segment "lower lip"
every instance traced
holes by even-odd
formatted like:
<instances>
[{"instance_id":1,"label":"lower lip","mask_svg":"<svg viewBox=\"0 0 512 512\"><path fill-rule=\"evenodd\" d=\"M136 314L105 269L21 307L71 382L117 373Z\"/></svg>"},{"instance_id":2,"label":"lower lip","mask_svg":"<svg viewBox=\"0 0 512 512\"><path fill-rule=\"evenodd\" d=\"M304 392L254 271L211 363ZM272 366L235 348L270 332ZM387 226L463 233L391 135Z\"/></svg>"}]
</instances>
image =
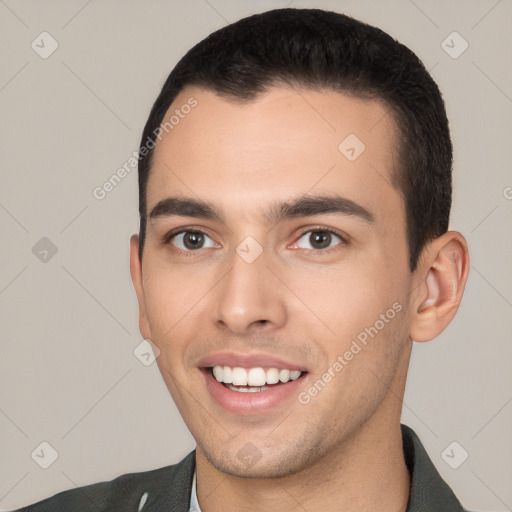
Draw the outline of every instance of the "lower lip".
<instances>
[{"instance_id":1,"label":"lower lip","mask_svg":"<svg viewBox=\"0 0 512 512\"><path fill-rule=\"evenodd\" d=\"M307 374L303 373L298 379L270 387L268 389L257 392L241 392L233 391L226 387L215 379L211 373L210 369L202 369L202 374L209 392L216 402L226 410L240 414L252 415L268 411L277 406L292 396L298 396L298 390Z\"/></svg>"}]
</instances>

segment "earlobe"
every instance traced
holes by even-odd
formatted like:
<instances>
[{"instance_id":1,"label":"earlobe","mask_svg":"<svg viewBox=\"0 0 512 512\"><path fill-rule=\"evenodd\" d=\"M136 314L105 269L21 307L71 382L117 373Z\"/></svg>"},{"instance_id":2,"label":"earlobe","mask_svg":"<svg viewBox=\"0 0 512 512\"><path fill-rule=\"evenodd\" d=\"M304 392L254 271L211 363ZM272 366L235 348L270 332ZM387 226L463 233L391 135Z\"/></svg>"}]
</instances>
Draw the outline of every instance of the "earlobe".
<instances>
[{"instance_id":1,"label":"earlobe","mask_svg":"<svg viewBox=\"0 0 512 512\"><path fill-rule=\"evenodd\" d=\"M448 325L455 316L462 298L469 270L469 255L466 241L460 233L451 231L446 233L429 244L425 251L419 272L426 277L417 285L416 298L410 333L411 340L420 342L428 341L438 336Z\"/></svg>"},{"instance_id":2,"label":"earlobe","mask_svg":"<svg viewBox=\"0 0 512 512\"><path fill-rule=\"evenodd\" d=\"M151 332L146 312L146 308L142 275L142 264L139 255L139 235L132 235L130 239L130 271L132 280L137 296L139 307L139 329L144 339L151 339Z\"/></svg>"}]
</instances>

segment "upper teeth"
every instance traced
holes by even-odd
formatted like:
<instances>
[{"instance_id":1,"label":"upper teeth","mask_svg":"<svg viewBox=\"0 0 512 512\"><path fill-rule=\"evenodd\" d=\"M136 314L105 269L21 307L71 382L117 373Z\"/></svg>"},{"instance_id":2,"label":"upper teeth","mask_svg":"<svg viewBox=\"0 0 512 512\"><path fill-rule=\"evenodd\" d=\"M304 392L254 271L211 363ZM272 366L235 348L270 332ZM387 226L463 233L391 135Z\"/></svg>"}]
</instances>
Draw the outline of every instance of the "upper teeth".
<instances>
[{"instance_id":1,"label":"upper teeth","mask_svg":"<svg viewBox=\"0 0 512 512\"><path fill-rule=\"evenodd\" d=\"M285 383L291 380L295 380L301 375L301 371L284 369L271 368L267 370L260 367L248 369L239 367L219 366L213 366L213 374L217 381L238 386L250 386L259 387L268 384L275 384L279 382Z\"/></svg>"}]
</instances>

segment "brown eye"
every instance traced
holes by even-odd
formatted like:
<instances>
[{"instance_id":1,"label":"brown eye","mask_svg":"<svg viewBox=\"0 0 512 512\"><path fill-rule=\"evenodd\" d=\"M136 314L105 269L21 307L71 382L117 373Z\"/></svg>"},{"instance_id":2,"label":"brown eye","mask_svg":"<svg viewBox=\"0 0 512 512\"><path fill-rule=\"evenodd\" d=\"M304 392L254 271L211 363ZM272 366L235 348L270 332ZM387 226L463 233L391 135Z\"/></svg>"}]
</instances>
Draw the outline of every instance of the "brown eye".
<instances>
[{"instance_id":1,"label":"brown eye","mask_svg":"<svg viewBox=\"0 0 512 512\"><path fill-rule=\"evenodd\" d=\"M193 232L188 232L184 234L183 243L185 247L192 250L196 249L201 248L204 242L204 237L201 233Z\"/></svg>"},{"instance_id":2,"label":"brown eye","mask_svg":"<svg viewBox=\"0 0 512 512\"><path fill-rule=\"evenodd\" d=\"M320 250L335 246L344 241L341 238L341 237L328 230L310 230L302 235L296 243L297 247L312 250Z\"/></svg>"},{"instance_id":3,"label":"brown eye","mask_svg":"<svg viewBox=\"0 0 512 512\"><path fill-rule=\"evenodd\" d=\"M310 244L316 249L323 249L329 247L332 239L331 234L327 232L311 232L309 239Z\"/></svg>"},{"instance_id":4,"label":"brown eye","mask_svg":"<svg viewBox=\"0 0 512 512\"><path fill-rule=\"evenodd\" d=\"M213 240L204 233L199 231L184 231L173 236L170 240L171 244L180 249L186 251L190 251L202 249L208 247L216 247L217 245Z\"/></svg>"}]
</instances>

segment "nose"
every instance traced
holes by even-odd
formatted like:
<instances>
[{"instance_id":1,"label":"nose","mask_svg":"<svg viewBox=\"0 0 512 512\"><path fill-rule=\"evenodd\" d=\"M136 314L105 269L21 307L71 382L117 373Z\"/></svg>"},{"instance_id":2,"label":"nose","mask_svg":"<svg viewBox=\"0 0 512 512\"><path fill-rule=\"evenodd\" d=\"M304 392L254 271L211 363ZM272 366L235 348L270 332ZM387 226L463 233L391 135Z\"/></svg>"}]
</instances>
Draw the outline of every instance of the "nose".
<instances>
[{"instance_id":1,"label":"nose","mask_svg":"<svg viewBox=\"0 0 512 512\"><path fill-rule=\"evenodd\" d=\"M264 251L257 259L249 263L242 258L237 252L233 254L231 268L216 288L214 315L213 320L217 327L239 335L257 332L269 332L281 327L286 323L287 314L284 297L285 291L273 273L269 269L270 263Z\"/></svg>"}]
</instances>

